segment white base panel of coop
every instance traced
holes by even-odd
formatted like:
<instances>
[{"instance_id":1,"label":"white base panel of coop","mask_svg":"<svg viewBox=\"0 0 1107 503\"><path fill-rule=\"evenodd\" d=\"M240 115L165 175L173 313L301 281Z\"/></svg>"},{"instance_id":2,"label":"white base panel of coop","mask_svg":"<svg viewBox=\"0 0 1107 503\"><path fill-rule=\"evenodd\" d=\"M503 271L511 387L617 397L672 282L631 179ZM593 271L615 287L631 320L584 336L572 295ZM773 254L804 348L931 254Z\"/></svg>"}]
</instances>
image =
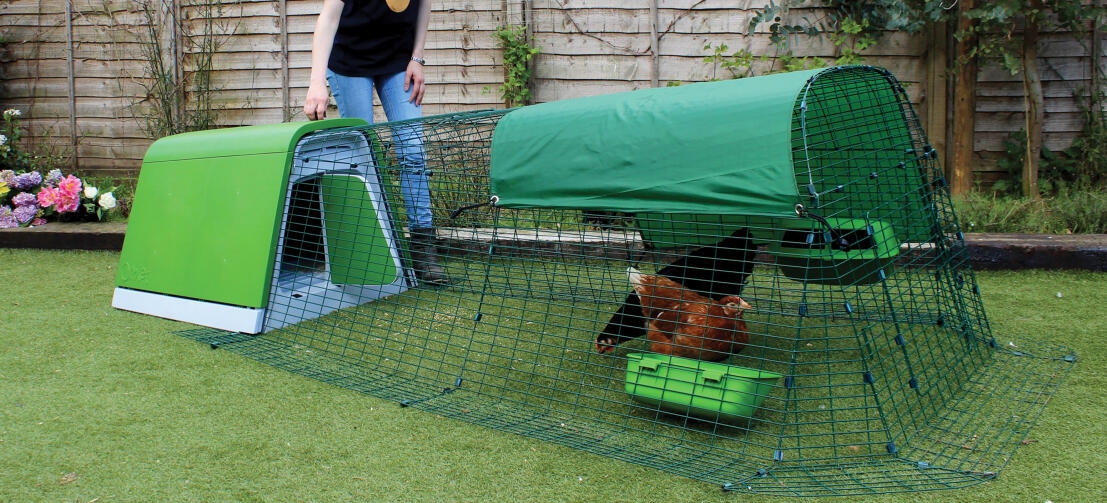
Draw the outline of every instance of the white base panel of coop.
<instances>
[{"instance_id":1,"label":"white base panel of coop","mask_svg":"<svg viewBox=\"0 0 1107 503\"><path fill-rule=\"evenodd\" d=\"M263 326L265 310L261 309L230 305L125 288L116 287L111 305L116 308L229 331L256 334L261 332Z\"/></svg>"}]
</instances>

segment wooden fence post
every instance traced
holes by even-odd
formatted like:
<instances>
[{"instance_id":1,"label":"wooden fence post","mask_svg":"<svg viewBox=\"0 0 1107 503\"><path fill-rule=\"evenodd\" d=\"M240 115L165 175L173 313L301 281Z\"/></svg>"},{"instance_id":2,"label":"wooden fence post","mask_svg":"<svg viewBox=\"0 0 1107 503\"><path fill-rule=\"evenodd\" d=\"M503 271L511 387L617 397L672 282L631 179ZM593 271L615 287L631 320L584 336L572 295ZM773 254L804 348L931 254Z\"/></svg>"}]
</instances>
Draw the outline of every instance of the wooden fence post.
<instances>
[{"instance_id":1,"label":"wooden fence post","mask_svg":"<svg viewBox=\"0 0 1107 503\"><path fill-rule=\"evenodd\" d=\"M1089 109L1098 106L1102 106L1099 95L1101 83L1101 50L1102 38L1099 28L1100 17L1096 17L1091 23L1092 31L1092 42L1090 68L1091 91L1089 94ZM1100 1L1093 3L1098 5Z\"/></svg>"},{"instance_id":2,"label":"wooden fence post","mask_svg":"<svg viewBox=\"0 0 1107 503\"><path fill-rule=\"evenodd\" d=\"M1042 127L1044 120L1044 100L1038 62L1038 46L1039 33L1038 26L1027 19L1024 29L1022 55L1025 120L1025 127L1027 135L1027 142L1022 177L1022 191L1024 196L1035 198L1040 197L1038 182L1039 161L1042 149ZM1041 9L1040 0L1030 0L1031 9Z\"/></svg>"},{"instance_id":3,"label":"wooden fence post","mask_svg":"<svg viewBox=\"0 0 1107 503\"><path fill-rule=\"evenodd\" d=\"M72 0L66 0L65 7L66 47L67 77L68 107L69 105L69 123L71 130L72 164L72 169L76 170L79 166L78 151L78 141L76 100L75 79L74 47L72 5Z\"/></svg>"},{"instance_id":4,"label":"wooden fence post","mask_svg":"<svg viewBox=\"0 0 1107 503\"><path fill-rule=\"evenodd\" d=\"M965 195L971 190L973 170L975 116L976 102L975 98L977 71L977 64L973 61L964 61L976 41L976 37L967 37L957 42L958 67L955 75L954 96L955 101L952 158L950 173L950 188L953 195ZM959 6L958 31L967 31L974 24L964 15L970 10L974 8L975 0L961 0Z\"/></svg>"},{"instance_id":5,"label":"wooden fence post","mask_svg":"<svg viewBox=\"0 0 1107 503\"><path fill-rule=\"evenodd\" d=\"M535 39L533 0L522 0L523 18L525 29L527 44L533 47L537 45ZM536 67L536 58L532 57L528 62L528 80L525 85L531 92L526 104L534 104L534 96L535 82L534 71Z\"/></svg>"},{"instance_id":6,"label":"wooden fence post","mask_svg":"<svg viewBox=\"0 0 1107 503\"><path fill-rule=\"evenodd\" d=\"M282 116L284 121L288 122L292 120L291 104L289 46L288 21L288 17L287 0L279 0L279 23L281 54L280 53L282 89Z\"/></svg>"},{"instance_id":7,"label":"wooden fence post","mask_svg":"<svg viewBox=\"0 0 1107 503\"><path fill-rule=\"evenodd\" d=\"M948 66L947 26L943 23L937 23L932 26L927 35L929 43L926 59L927 71L926 79L925 130L931 144L937 151L943 166L949 167L947 143L947 117L948 103L947 80L944 75Z\"/></svg>"},{"instance_id":8,"label":"wooden fence post","mask_svg":"<svg viewBox=\"0 0 1107 503\"><path fill-rule=\"evenodd\" d=\"M659 87L659 46L658 23L658 0L650 0L649 8L650 34L650 44L651 66L650 75L651 83L651 87Z\"/></svg>"}]
</instances>

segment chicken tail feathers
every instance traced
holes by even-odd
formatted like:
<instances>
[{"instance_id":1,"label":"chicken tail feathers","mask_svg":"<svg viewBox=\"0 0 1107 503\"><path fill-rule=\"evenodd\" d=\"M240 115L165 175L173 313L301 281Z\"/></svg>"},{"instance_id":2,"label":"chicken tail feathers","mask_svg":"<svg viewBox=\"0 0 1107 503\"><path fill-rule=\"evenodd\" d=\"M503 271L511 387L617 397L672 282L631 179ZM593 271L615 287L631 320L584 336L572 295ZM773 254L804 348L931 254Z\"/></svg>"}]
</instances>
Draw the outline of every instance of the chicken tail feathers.
<instances>
[{"instance_id":1,"label":"chicken tail feathers","mask_svg":"<svg viewBox=\"0 0 1107 503\"><path fill-rule=\"evenodd\" d=\"M598 352L603 353L614 352L615 346L626 341L646 335L645 319L642 315L639 297L632 291L627 297L624 303L612 317L607 325L597 337L596 342L596 348Z\"/></svg>"}]
</instances>

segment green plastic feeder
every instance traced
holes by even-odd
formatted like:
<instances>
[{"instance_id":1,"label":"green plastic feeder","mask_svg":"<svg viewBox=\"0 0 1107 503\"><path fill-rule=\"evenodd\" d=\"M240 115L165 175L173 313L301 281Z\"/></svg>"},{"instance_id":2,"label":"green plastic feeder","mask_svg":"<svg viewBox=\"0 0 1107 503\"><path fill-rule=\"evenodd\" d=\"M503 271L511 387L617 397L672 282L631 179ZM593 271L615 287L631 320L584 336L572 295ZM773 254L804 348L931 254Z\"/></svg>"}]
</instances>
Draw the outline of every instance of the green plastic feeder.
<instances>
[{"instance_id":1,"label":"green plastic feeder","mask_svg":"<svg viewBox=\"0 0 1107 503\"><path fill-rule=\"evenodd\" d=\"M797 281L817 283L850 285L875 283L883 280L893 272L894 264L899 252L899 243L890 224L883 221L843 218L828 218L829 230L819 222L810 220L791 220L785 222L777 240L770 244L769 251L776 256L776 264L787 277Z\"/></svg>"},{"instance_id":2,"label":"green plastic feeder","mask_svg":"<svg viewBox=\"0 0 1107 503\"><path fill-rule=\"evenodd\" d=\"M781 376L775 373L725 364L701 361L687 358L648 353L629 353L627 357L626 392L636 400L678 414L698 417L707 420L735 423L746 422L752 417Z\"/></svg>"}]
</instances>

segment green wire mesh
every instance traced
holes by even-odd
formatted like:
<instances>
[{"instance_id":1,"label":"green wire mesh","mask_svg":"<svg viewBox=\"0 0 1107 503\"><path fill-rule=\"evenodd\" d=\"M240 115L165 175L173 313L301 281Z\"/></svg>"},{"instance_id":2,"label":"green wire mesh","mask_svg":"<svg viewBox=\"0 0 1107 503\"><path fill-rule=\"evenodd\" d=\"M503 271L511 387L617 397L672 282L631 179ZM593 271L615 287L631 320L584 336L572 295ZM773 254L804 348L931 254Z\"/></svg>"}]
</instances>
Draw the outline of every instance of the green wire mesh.
<instances>
[{"instance_id":1,"label":"green wire mesh","mask_svg":"<svg viewBox=\"0 0 1107 503\"><path fill-rule=\"evenodd\" d=\"M304 140L325 146L299 155L293 164L266 319L267 333L250 337L202 328L181 334L295 373L460 420L561 444L721 485L727 490L802 496L882 493L957 488L989 480L1006 464L1075 360L1068 348L992 335L941 173L902 86L886 70L848 66L818 75L797 100L793 117L793 154L801 207L796 218L592 212L563 208L509 209L490 206L488 147L501 111L467 113L318 133ZM411 131L417 131L430 180L438 249L449 280L440 286L420 283L406 221L401 179L412 167ZM682 330L743 343L718 363L658 355L657 350L696 355L698 347L669 347L643 337L649 325L662 339ZM665 297L659 290L633 297L629 267L651 278L663 274L679 284L683 301L648 319L640 304ZM725 295L739 295L750 307L729 316L727 328L704 332L694 306L722 306Z\"/></svg>"}]
</instances>

